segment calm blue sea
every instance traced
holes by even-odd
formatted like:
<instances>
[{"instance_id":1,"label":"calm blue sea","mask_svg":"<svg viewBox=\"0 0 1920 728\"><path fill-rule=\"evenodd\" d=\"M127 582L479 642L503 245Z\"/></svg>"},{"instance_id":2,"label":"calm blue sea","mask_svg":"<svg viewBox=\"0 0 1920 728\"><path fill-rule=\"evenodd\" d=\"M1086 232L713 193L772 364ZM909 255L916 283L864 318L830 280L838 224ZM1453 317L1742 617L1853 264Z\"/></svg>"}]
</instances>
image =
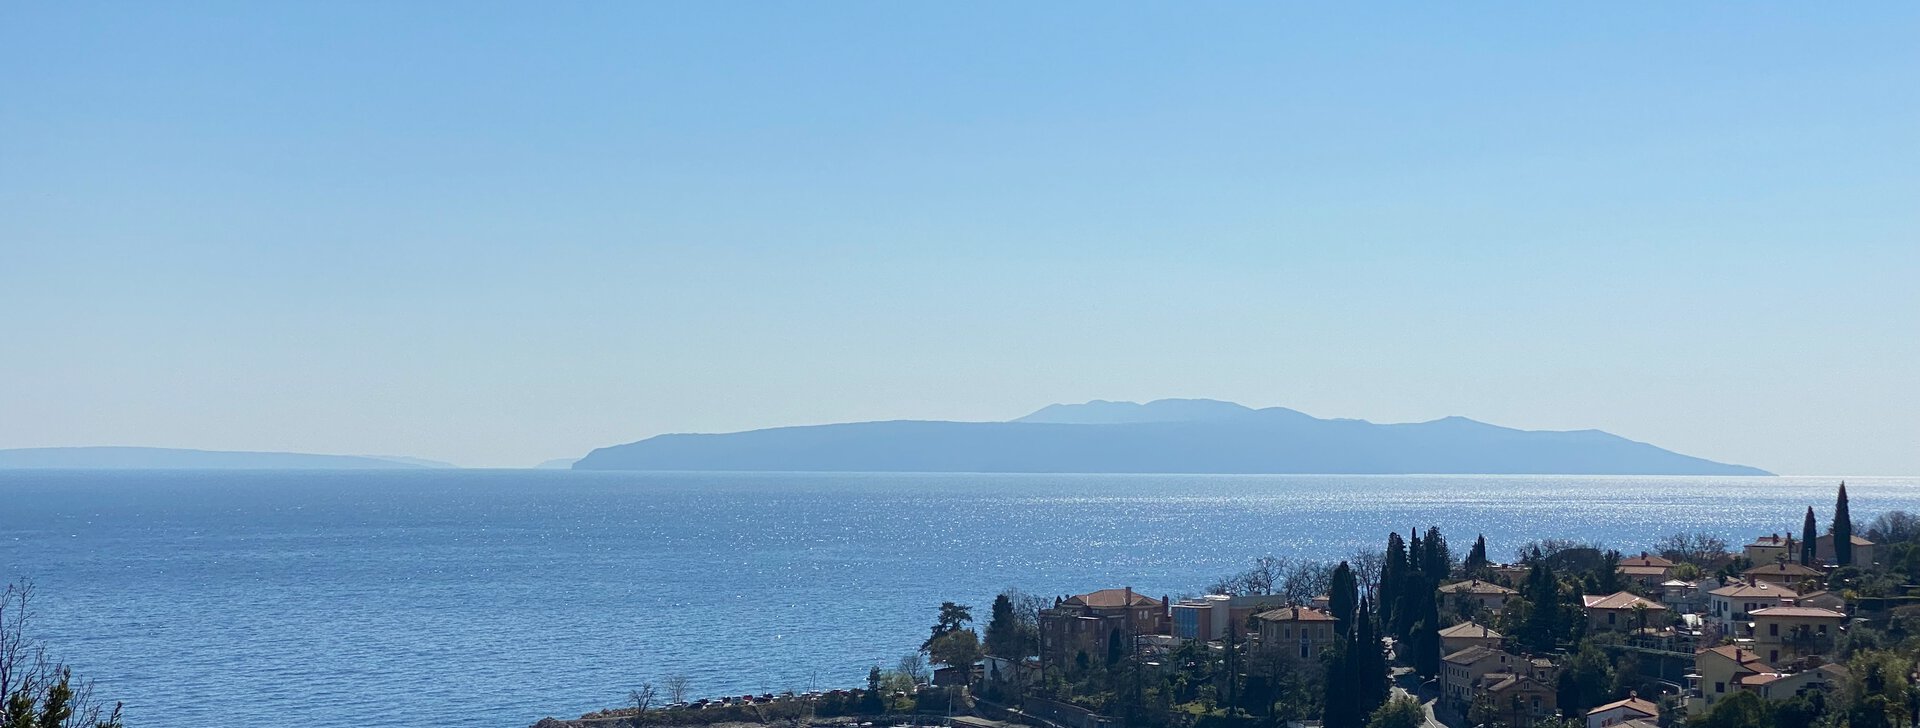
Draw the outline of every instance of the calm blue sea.
<instances>
[{"instance_id":1,"label":"calm blue sea","mask_svg":"<svg viewBox=\"0 0 1920 728\"><path fill-rule=\"evenodd\" d=\"M1807 504L1829 516L1836 478L1697 478L771 474L659 474L550 471L56 472L0 471L0 578L32 577L40 587L39 631L106 694L125 700L134 726L176 728L222 725L339 727L440 725L509 728L611 705L644 680L685 672L699 695L858 685L870 663L890 664L918 644L942 599L985 606L1007 585L1052 595L1127 584L1152 595L1191 593L1262 554L1333 559L1381 542L1387 531L1438 523L1462 552L1475 533L1485 533L1496 559L1543 535L1595 540L1629 551L1680 529L1713 531L1739 543L1752 535L1796 528ZM1848 478L1854 513L1862 520L1893 507L1920 512L1920 478Z\"/></svg>"}]
</instances>

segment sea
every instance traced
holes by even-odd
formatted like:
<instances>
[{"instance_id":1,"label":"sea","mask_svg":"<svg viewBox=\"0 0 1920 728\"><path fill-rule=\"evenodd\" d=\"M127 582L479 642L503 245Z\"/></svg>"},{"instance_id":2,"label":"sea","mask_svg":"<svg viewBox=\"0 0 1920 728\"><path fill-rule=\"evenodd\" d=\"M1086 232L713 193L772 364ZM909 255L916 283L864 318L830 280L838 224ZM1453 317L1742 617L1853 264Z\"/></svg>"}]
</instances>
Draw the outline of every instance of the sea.
<instances>
[{"instance_id":1,"label":"sea","mask_svg":"<svg viewBox=\"0 0 1920 728\"><path fill-rule=\"evenodd\" d=\"M37 588L33 631L141 728L444 726L514 728L621 704L630 689L685 674L696 697L863 685L869 665L891 666L921 643L944 600L969 604L983 622L994 595L1010 586L1050 597L1126 585L1149 595L1190 595L1263 555L1332 561L1383 544L1388 531L1440 526L1458 554L1483 534L1496 561L1539 538L1581 539L1635 554L1669 533L1706 531L1741 545L1757 535L1798 530L1806 506L1830 518L1839 477L1275 476L736 473L642 473L509 470L409 470L401 471L0 471L0 580L31 579ZM1845 478L1857 521L1894 508L1920 512L1920 478Z\"/></svg>"}]
</instances>

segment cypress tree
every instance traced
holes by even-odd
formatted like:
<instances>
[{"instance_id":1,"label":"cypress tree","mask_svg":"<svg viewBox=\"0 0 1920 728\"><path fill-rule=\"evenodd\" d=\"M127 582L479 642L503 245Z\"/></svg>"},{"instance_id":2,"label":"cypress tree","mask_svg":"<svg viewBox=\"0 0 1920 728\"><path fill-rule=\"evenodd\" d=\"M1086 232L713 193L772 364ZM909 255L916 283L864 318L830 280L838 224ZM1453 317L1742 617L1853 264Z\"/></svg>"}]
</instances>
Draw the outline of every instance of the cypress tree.
<instances>
[{"instance_id":1,"label":"cypress tree","mask_svg":"<svg viewBox=\"0 0 1920 728\"><path fill-rule=\"evenodd\" d=\"M1522 642L1538 651L1547 651L1553 647L1560 629L1557 578L1545 563L1536 561L1530 570L1523 594L1531 605L1531 610L1522 628Z\"/></svg>"},{"instance_id":2,"label":"cypress tree","mask_svg":"<svg viewBox=\"0 0 1920 728\"><path fill-rule=\"evenodd\" d=\"M1353 653L1352 682L1360 699L1359 714L1369 715L1388 699L1390 692L1390 670L1371 610L1369 600L1363 597L1359 602L1351 648Z\"/></svg>"},{"instance_id":3,"label":"cypress tree","mask_svg":"<svg viewBox=\"0 0 1920 728\"><path fill-rule=\"evenodd\" d=\"M1469 578L1478 577L1490 564L1487 557L1485 540L1483 535L1478 535L1463 564L1463 568Z\"/></svg>"},{"instance_id":4,"label":"cypress tree","mask_svg":"<svg viewBox=\"0 0 1920 728\"><path fill-rule=\"evenodd\" d=\"M1350 642L1340 643L1323 655L1326 678L1323 688L1322 723L1325 728L1361 728L1363 718L1357 714L1359 706L1359 697L1351 682L1354 652Z\"/></svg>"},{"instance_id":5,"label":"cypress tree","mask_svg":"<svg viewBox=\"0 0 1920 728\"><path fill-rule=\"evenodd\" d=\"M1799 559L1800 564L1804 566L1813 566L1815 559L1817 536L1816 516L1813 509L1810 505L1807 509L1804 521Z\"/></svg>"},{"instance_id":6,"label":"cypress tree","mask_svg":"<svg viewBox=\"0 0 1920 728\"><path fill-rule=\"evenodd\" d=\"M1336 620L1335 632L1344 639L1350 632L1358 598L1358 588L1356 579L1347 561L1342 561L1335 568L1330 578L1329 597L1329 610Z\"/></svg>"},{"instance_id":7,"label":"cypress tree","mask_svg":"<svg viewBox=\"0 0 1920 728\"><path fill-rule=\"evenodd\" d=\"M1848 566L1853 564L1852 544L1851 540L1853 529L1848 507L1848 500L1844 481L1841 481L1839 488L1833 525L1831 530L1833 538L1833 554L1835 563L1840 566Z\"/></svg>"},{"instance_id":8,"label":"cypress tree","mask_svg":"<svg viewBox=\"0 0 1920 728\"><path fill-rule=\"evenodd\" d=\"M1386 553L1383 561L1376 602L1379 606L1379 619L1382 630L1390 633L1394 631L1392 626L1397 618L1395 612L1404 583L1407 567L1405 543L1398 533L1394 532L1389 535Z\"/></svg>"},{"instance_id":9,"label":"cypress tree","mask_svg":"<svg viewBox=\"0 0 1920 728\"><path fill-rule=\"evenodd\" d=\"M1436 525L1428 529L1424 546L1422 570L1426 573L1427 577L1436 587L1447 580L1451 574L1451 556L1445 540Z\"/></svg>"}]
</instances>

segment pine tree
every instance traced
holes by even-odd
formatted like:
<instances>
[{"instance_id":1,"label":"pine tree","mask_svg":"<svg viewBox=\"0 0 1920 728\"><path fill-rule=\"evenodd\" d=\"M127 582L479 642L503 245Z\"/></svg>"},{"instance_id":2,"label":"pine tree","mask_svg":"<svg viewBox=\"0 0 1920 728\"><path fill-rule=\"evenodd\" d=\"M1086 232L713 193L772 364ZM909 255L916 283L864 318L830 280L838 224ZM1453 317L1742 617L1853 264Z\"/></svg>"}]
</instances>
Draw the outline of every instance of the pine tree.
<instances>
[{"instance_id":1,"label":"pine tree","mask_svg":"<svg viewBox=\"0 0 1920 728\"><path fill-rule=\"evenodd\" d=\"M1848 499L1844 481L1841 481L1839 488L1833 524L1831 531L1833 539L1833 555L1835 563L1839 566L1848 566L1853 564L1853 552L1851 540L1853 529L1848 506Z\"/></svg>"},{"instance_id":2,"label":"pine tree","mask_svg":"<svg viewBox=\"0 0 1920 728\"><path fill-rule=\"evenodd\" d=\"M1350 633L1358 598L1357 581L1347 561L1342 561L1335 568L1330 578L1329 597L1329 610L1336 620L1335 630L1338 635L1344 638Z\"/></svg>"}]
</instances>

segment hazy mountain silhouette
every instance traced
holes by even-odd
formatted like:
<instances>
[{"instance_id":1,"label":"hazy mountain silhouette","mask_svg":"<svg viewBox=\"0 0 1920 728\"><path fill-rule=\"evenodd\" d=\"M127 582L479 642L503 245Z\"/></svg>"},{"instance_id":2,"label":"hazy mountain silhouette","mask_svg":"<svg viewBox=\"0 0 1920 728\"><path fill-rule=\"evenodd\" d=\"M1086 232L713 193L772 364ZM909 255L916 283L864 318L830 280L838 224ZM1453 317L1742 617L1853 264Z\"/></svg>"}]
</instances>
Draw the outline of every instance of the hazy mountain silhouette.
<instances>
[{"instance_id":1,"label":"hazy mountain silhouette","mask_svg":"<svg viewBox=\"0 0 1920 728\"><path fill-rule=\"evenodd\" d=\"M573 465L574 469L671 470L1106 473L1370 473L1736 475L1768 475L1767 471L1687 456L1599 431L1522 431L1454 416L1422 423L1380 424L1350 419L1322 419L1284 408L1255 409L1213 400L1162 400L1145 404L1099 401L1078 405L1052 405L1011 422L890 421L775 428L727 434L671 434L595 450Z\"/></svg>"},{"instance_id":2,"label":"hazy mountain silhouette","mask_svg":"<svg viewBox=\"0 0 1920 728\"><path fill-rule=\"evenodd\" d=\"M212 451L188 449L138 447L56 447L48 448L0 449L0 469L42 468L97 469L416 469L456 467L450 464L434 461L393 456L365 456L270 452Z\"/></svg>"}]
</instances>

